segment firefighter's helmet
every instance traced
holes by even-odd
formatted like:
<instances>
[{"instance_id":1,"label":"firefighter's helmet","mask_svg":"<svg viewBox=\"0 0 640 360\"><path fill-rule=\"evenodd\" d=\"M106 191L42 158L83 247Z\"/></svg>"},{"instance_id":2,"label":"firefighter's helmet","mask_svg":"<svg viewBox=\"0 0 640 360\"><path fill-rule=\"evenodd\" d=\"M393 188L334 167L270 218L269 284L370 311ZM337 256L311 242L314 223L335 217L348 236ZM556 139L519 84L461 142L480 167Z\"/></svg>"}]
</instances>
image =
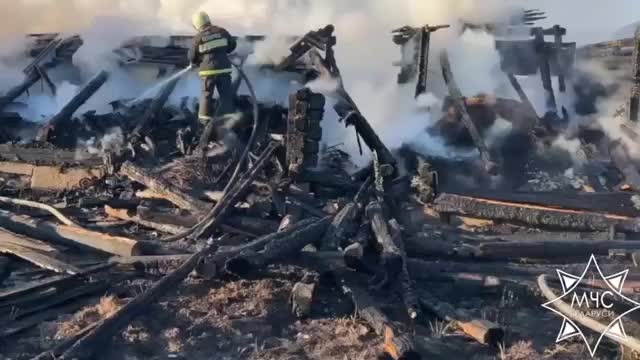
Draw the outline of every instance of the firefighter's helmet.
<instances>
[{"instance_id":1,"label":"firefighter's helmet","mask_svg":"<svg viewBox=\"0 0 640 360\"><path fill-rule=\"evenodd\" d=\"M203 11L202 11L195 13L192 18L192 23L195 29L199 31L203 29L205 27L210 24L210 19L207 13Z\"/></svg>"}]
</instances>

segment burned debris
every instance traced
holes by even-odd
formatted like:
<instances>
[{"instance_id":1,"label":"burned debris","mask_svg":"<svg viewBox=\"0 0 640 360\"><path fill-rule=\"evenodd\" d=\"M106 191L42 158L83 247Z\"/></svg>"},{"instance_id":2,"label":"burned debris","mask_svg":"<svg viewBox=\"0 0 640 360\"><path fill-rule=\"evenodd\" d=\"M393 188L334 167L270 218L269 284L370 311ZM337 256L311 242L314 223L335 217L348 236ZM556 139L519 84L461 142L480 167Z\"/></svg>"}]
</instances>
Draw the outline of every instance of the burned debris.
<instances>
[{"instance_id":1,"label":"burned debris","mask_svg":"<svg viewBox=\"0 0 640 360\"><path fill-rule=\"evenodd\" d=\"M628 143L596 127L567 132L570 111L559 106L552 82L556 77L561 94L574 85L575 56L586 57L613 47L616 55L633 57L629 96L621 128L633 141L638 110L638 40L579 49L563 40L571 29L527 27L527 39L512 40L495 26L464 24L464 28L485 30L505 37L496 41L502 69L518 100L487 94L463 94L459 85L467 79L456 74L446 49L431 57L433 31L452 31L449 25L396 28L392 40L404 50L398 84L409 84L416 99L429 91L434 67L446 86L441 117L421 135L441 137L449 147L473 149L473 157L452 159L421 152L409 146L390 148L348 91L334 53L337 40L332 24L292 39L287 55L264 71L297 73L304 81L326 77L338 80L330 97L304 86L291 93L283 106L259 102L240 61L235 95L236 115L211 120L206 126L198 123L196 104L185 97L178 106L170 100L181 80L165 71L186 66L186 47L191 37L171 36L162 48L149 38L134 38L115 51L121 66L162 64L156 93L140 99L122 99L111 103L111 112L79 111L112 78L107 71L96 72L54 116L37 123L8 110L39 80L56 90L46 71L68 61L83 44L79 36L63 38L56 34L35 34L23 80L0 97L0 120L11 125L0 128L0 346L9 358L70 359L179 356L216 351L228 358L282 359L305 350L303 328L314 330L319 320L336 328L332 336L339 337L339 324L350 322L348 333L363 347L395 359L425 359L470 350L491 359L513 339L527 339L529 329L505 318L524 308L525 321L537 316L526 300L506 306L505 294L522 293L539 300L551 291L544 277L559 268L569 271L593 255L603 259L603 269L618 269L638 260L640 245L634 238L640 231L640 172ZM354 131L360 153L370 155L370 164L353 171L346 166L350 155L327 143L324 128L331 113ZM577 141L583 162L567 165L548 160L552 143L563 135ZM547 103L539 114L517 77L537 75ZM80 320L66 336L41 342L41 334L75 321L90 309L102 314L88 325ZM149 339L170 328L186 333L166 350ZM488 130L501 119L510 122L509 134L499 143L488 143ZM532 25L545 17L543 12L527 9L517 24ZM555 177L565 180L550 192L530 188ZM463 346L454 346L453 333L463 336ZM118 136L118 145L95 140ZM239 95L240 83L245 82L250 95ZM265 40L261 35L243 38L250 42ZM487 297L480 307L469 302Z\"/></svg>"}]
</instances>

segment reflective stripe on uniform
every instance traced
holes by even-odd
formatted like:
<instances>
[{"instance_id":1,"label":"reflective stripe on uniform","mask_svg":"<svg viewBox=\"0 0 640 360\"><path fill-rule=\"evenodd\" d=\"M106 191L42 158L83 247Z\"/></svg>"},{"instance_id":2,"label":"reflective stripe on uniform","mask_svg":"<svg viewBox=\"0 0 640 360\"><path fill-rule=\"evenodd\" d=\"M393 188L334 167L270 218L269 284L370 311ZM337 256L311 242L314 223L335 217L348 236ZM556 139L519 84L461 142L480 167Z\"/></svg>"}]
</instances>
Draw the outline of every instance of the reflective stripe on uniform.
<instances>
[{"instance_id":1,"label":"reflective stripe on uniform","mask_svg":"<svg viewBox=\"0 0 640 360\"><path fill-rule=\"evenodd\" d=\"M228 46L228 40L225 38L220 38L218 39L212 40L202 43L204 44L199 45L199 50L202 54L203 53L210 51L217 48L224 47Z\"/></svg>"},{"instance_id":2,"label":"reflective stripe on uniform","mask_svg":"<svg viewBox=\"0 0 640 360\"><path fill-rule=\"evenodd\" d=\"M212 76L222 74L229 73L233 72L232 71L231 67L226 69L207 70L203 70L199 71L199 76L201 77Z\"/></svg>"}]
</instances>

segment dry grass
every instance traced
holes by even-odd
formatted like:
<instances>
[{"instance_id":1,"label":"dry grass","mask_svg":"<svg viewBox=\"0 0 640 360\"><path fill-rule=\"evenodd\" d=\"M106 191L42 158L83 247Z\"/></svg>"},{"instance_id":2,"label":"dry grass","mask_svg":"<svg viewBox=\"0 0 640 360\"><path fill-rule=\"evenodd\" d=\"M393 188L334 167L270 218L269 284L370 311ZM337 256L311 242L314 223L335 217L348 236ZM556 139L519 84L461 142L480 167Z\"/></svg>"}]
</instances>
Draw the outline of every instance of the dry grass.
<instances>
[{"instance_id":1,"label":"dry grass","mask_svg":"<svg viewBox=\"0 0 640 360\"><path fill-rule=\"evenodd\" d=\"M535 350L531 341L518 341L508 348L506 348L504 344L499 345L500 351L500 360L537 360L542 359L542 356Z\"/></svg>"},{"instance_id":2,"label":"dry grass","mask_svg":"<svg viewBox=\"0 0 640 360\"><path fill-rule=\"evenodd\" d=\"M114 296L106 296L101 298L98 304L85 308L73 315L71 319L60 324L53 339L59 340L67 338L75 335L88 326L99 321L109 317L119 310L122 305L119 299Z\"/></svg>"},{"instance_id":3,"label":"dry grass","mask_svg":"<svg viewBox=\"0 0 640 360\"><path fill-rule=\"evenodd\" d=\"M181 333L180 329L176 328L172 328L164 331L163 335L167 342L167 351L171 353L178 353L182 351L184 345L181 340Z\"/></svg>"},{"instance_id":4,"label":"dry grass","mask_svg":"<svg viewBox=\"0 0 640 360\"><path fill-rule=\"evenodd\" d=\"M363 360L376 359L381 352L381 345L378 338L362 323L352 318L313 320L296 325L297 334L295 344L271 349L253 354L251 359L297 359L302 358L314 360L342 360L346 359ZM304 357L298 356L294 353L303 353Z\"/></svg>"},{"instance_id":5,"label":"dry grass","mask_svg":"<svg viewBox=\"0 0 640 360\"><path fill-rule=\"evenodd\" d=\"M431 337L436 338L442 338L442 337L446 336L448 330L454 326L453 322L448 322L435 320L434 322L430 322L429 325L431 332Z\"/></svg>"}]
</instances>

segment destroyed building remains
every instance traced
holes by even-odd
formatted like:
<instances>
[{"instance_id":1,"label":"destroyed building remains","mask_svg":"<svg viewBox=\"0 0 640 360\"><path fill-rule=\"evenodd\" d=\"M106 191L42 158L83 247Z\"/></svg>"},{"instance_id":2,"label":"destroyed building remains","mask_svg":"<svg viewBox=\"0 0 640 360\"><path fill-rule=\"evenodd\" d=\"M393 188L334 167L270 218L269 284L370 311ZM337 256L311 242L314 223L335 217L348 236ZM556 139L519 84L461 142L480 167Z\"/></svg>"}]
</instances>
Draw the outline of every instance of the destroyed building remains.
<instances>
[{"instance_id":1,"label":"destroyed building remains","mask_svg":"<svg viewBox=\"0 0 640 360\"><path fill-rule=\"evenodd\" d=\"M284 39L289 46L277 62L251 63L250 56L271 39L269 35L237 36L243 50L232 54L236 114L199 124L197 100L190 96L174 99L183 82L191 36L134 36L109 53L119 73L107 68L81 76L83 81L53 115L29 114L31 92L58 95L64 86L59 74L77 74L75 56L86 44L81 35L61 33L28 34L21 65L21 79L0 95L0 292L0 359L184 358L245 359L496 359L585 359L585 346L577 341L560 348L555 342L560 320L540 307L565 288L555 278L557 270L578 274L593 254L607 275L638 267L640 256L640 171L638 159L640 95L640 29L633 38L584 46L571 42L571 27L540 25L550 15L540 10L522 10L502 23L410 24L388 30L388 38L399 50L397 85L417 106L412 115L420 120L418 137L436 139L451 155L432 153L410 142L392 145L350 87L348 74L340 69L337 25L329 24ZM467 31L490 35L509 93L468 93L450 49L434 44L439 36L456 39ZM99 105L107 110L87 109L86 103L123 74L150 78L151 91ZM604 334L603 359L640 355L640 326L633 317L625 321L625 340ZM301 86L289 89L284 103L260 101L255 84L262 77L282 75ZM358 155L329 138L337 122L341 133L355 138ZM640 278L633 269L619 291L636 300ZM615 76L614 84L602 80L583 65L595 62ZM602 126L603 100L617 104L609 125ZM440 95L442 100L423 105L425 97ZM589 322L577 316L573 321L589 328Z\"/></svg>"}]
</instances>

